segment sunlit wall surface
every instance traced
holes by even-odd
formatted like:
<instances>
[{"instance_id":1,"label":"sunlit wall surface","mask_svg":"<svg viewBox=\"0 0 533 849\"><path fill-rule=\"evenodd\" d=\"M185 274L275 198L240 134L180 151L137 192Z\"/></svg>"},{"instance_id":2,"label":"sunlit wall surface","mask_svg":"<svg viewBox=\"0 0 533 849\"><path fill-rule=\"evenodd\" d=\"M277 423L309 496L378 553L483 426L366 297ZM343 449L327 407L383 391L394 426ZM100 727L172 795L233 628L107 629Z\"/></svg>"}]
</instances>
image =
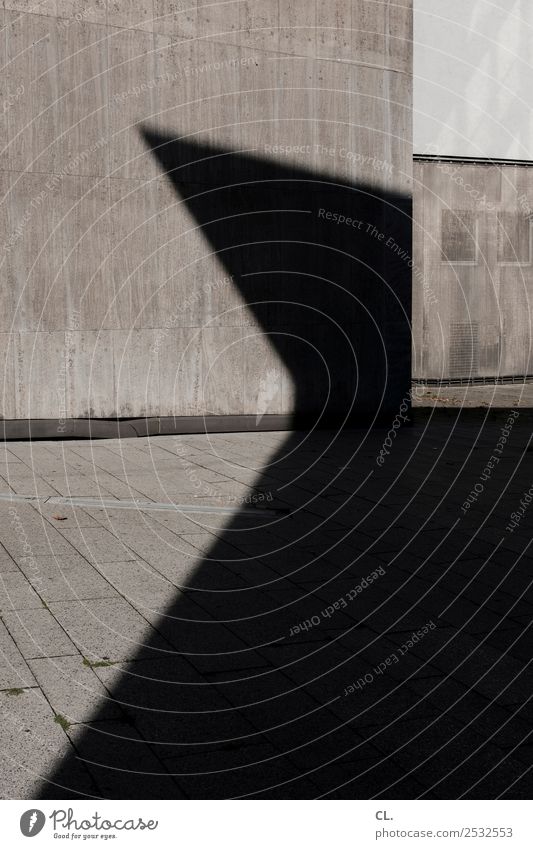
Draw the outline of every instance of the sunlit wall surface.
<instances>
[{"instance_id":1,"label":"sunlit wall surface","mask_svg":"<svg viewBox=\"0 0 533 849\"><path fill-rule=\"evenodd\" d=\"M455 0L419 0L415 3L414 94L414 224L413 345L414 377L421 382L518 382L532 375L531 300L533 285L533 266L531 228L533 205L533 113L530 107L533 89L533 5L525 0L478 1L466 4Z\"/></svg>"},{"instance_id":2,"label":"sunlit wall surface","mask_svg":"<svg viewBox=\"0 0 533 849\"><path fill-rule=\"evenodd\" d=\"M0 352L2 359L0 415L5 419L59 419L75 417L204 416L291 414L296 406L294 383L270 339L246 305L237 285L147 141L143 131L249 155L284 168L296 165L308 173L411 198L412 1L378 3L368 0L310 3L297 0L252 0L177 4L166 0L99 0L90 4L6 1L0 11L0 53L3 72L0 166ZM385 314L391 301L383 292L381 307L385 336L396 331ZM389 358L407 376L408 356ZM294 339L305 334L306 319L289 330ZM228 226L238 242L245 242L251 233ZM398 261L404 283L409 276L408 259ZM314 215L314 222L333 233L334 225ZM397 340L409 353L409 332ZM386 256L375 239L375 261ZM368 347L364 356L371 367L376 358ZM298 238L314 240L312 226ZM343 374L356 375L345 363ZM389 251L390 266L399 260Z\"/></svg>"}]
</instances>

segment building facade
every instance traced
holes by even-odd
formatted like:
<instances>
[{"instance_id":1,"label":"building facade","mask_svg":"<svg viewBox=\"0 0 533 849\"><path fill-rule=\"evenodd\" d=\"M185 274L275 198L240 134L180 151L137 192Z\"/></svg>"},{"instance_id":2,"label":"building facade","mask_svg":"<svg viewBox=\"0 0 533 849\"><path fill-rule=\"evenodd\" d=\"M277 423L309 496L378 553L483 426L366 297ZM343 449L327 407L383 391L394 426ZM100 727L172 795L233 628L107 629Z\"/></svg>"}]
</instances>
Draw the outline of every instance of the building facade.
<instances>
[{"instance_id":1,"label":"building facade","mask_svg":"<svg viewBox=\"0 0 533 849\"><path fill-rule=\"evenodd\" d=\"M327 5L287 0L178 4L164 0L23 3L7 0L0 12L2 64L1 253L0 347L3 365L0 413L5 423L32 421L64 423L74 419L250 417L256 427L266 426L269 416L319 415L325 409L342 417L392 412L408 385L410 366L410 267L397 256L409 246L412 175L412 10L410 0L376 3L365 0L335 0ZM242 246L261 242L254 205L267 203L271 220L283 197L290 199L292 212L284 207L275 228L265 222L269 245L300 244L299 254L276 248L246 257ZM221 212L222 196L208 193L235 182L270 182L278 193L226 197L225 224L216 233L208 210ZM327 311L339 286L347 288L348 319ZM382 250L380 233L399 245L398 252ZM253 290L244 283L254 275L271 275ZM355 239L353 220L361 223Z\"/></svg>"},{"instance_id":2,"label":"building facade","mask_svg":"<svg viewBox=\"0 0 533 849\"><path fill-rule=\"evenodd\" d=\"M484 0L468 5L452 0L444 6L439 0L421 0L415 4L414 181L413 371L416 382L451 384L520 382L533 379L531 303L533 276L531 245L531 225L533 209L533 114L530 107L533 75L530 59L533 30L533 6L518 0L505 0L496 6Z\"/></svg>"}]
</instances>

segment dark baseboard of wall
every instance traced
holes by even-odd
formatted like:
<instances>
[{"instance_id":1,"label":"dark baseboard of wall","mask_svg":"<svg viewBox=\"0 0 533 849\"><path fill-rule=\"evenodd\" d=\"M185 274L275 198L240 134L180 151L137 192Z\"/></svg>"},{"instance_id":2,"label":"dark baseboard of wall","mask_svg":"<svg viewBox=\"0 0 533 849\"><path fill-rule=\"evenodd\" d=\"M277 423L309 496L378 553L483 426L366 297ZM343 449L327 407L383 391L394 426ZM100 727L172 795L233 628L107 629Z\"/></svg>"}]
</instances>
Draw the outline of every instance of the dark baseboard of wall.
<instances>
[{"instance_id":1,"label":"dark baseboard of wall","mask_svg":"<svg viewBox=\"0 0 533 849\"><path fill-rule=\"evenodd\" d=\"M252 415L229 416L154 417L146 418L116 419L51 419L5 420L0 421L0 440L81 439L129 438L170 434L186 434L263 431L290 430L294 428L294 420L292 415L266 415L259 417Z\"/></svg>"},{"instance_id":2,"label":"dark baseboard of wall","mask_svg":"<svg viewBox=\"0 0 533 849\"><path fill-rule=\"evenodd\" d=\"M255 432L340 429L379 426L389 426L394 414L378 415L366 411L358 411L348 418L344 416L336 418L306 414L262 415L238 415L174 417L159 417L120 419L62 419L0 420L0 441L21 440L134 438L147 436L214 433Z\"/></svg>"},{"instance_id":3,"label":"dark baseboard of wall","mask_svg":"<svg viewBox=\"0 0 533 849\"><path fill-rule=\"evenodd\" d=\"M529 160L521 160L505 158L475 157L469 157L441 154L419 153L414 153L412 159L416 162L441 162L471 165L480 165L484 166L488 165L507 166L515 167L519 166L533 167L533 161Z\"/></svg>"}]
</instances>

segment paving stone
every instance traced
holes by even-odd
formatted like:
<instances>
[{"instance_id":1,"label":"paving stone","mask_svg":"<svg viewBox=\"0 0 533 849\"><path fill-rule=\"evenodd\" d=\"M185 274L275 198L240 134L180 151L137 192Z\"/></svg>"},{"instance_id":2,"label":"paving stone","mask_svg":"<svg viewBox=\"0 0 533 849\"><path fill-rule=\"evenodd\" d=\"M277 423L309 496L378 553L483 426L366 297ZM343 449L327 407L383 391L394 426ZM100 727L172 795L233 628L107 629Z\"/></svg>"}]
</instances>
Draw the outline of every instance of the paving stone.
<instances>
[{"instance_id":1,"label":"paving stone","mask_svg":"<svg viewBox=\"0 0 533 849\"><path fill-rule=\"evenodd\" d=\"M171 651L171 647L127 601L120 598L93 600L82 602L52 602L49 608L83 655L92 660L110 660L115 661L133 658L137 655L141 657L152 656L165 651Z\"/></svg>"},{"instance_id":2,"label":"paving stone","mask_svg":"<svg viewBox=\"0 0 533 849\"><path fill-rule=\"evenodd\" d=\"M123 531L124 535L123 539L140 558L157 567L161 568L175 562L196 563L201 562L201 554L195 546L190 544L181 537L162 525L153 524L149 527L125 528Z\"/></svg>"},{"instance_id":3,"label":"paving stone","mask_svg":"<svg viewBox=\"0 0 533 849\"><path fill-rule=\"evenodd\" d=\"M7 553L5 557L0 557L0 575L3 575L7 573L20 573L20 569L13 559L11 559Z\"/></svg>"},{"instance_id":4,"label":"paving stone","mask_svg":"<svg viewBox=\"0 0 533 849\"><path fill-rule=\"evenodd\" d=\"M5 549L0 545L0 575L10 572L18 572L20 571L18 566Z\"/></svg>"},{"instance_id":5,"label":"paving stone","mask_svg":"<svg viewBox=\"0 0 533 849\"><path fill-rule=\"evenodd\" d=\"M82 726L72 726L67 733L77 751L77 756L85 765L103 796L108 799L123 799L124 781L128 788L128 798L135 799L157 798L162 799L175 799L184 798L179 788L162 763L157 759L152 750L130 724L110 720Z\"/></svg>"},{"instance_id":6,"label":"paving stone","mask_svg":"<svg viewBox=\"0 0 533 849\"><path fill-rule=\"evenodd\" d=\"M211 533L215 530L226 526L228 516L222 516L217 520L216 514L181 512L177 509L176 512L167 513L162 511L151 515L157 522L177 534L184 534L191 535Z\"/></svg>"},{"instance_id":7,"label":"paving stone","mask_svg":"<svg viewBox=\"0 0 533 849\"><path fill-rule=\"evenodd\" d=\"M117 596L117 591L102 577L101 573L79 555L75 554L74 557L59 555L55 557L37 557L32 559L30 565L23 564L23 569L29 582L37 591L42 599L47 603L75 599L87 600L97 598L108 598Z\"/></svg>"},{"instance_id":8,"label":"paving stone","mask_svg":"<svg viewBox=\"0 0 533 849\"><path fill-rule=\"evenodd\" d=\"M418 799L424 791L424 784L405 776L405 769L396 760L382 756L369 760L350 760L349 756L322 767L310 774L309 778L319 787L320 798L331 799Z\"/></svg>"},{"instance_id":9,"label":"paving stone","mask_svg":"<svg viewBox=\"0 0 533 849\"><path fill-rule=\"evenodd\" d=\"M0 689L3 690L14 688L33 686L35 681L16 643L6 628L3 622L0 622Z\"/></svg>"},{"instance_id":10,"label":"paving stone","mask_svg":"<svg viewBox=\"0 0 533 849\"><path fill-rule=\"evenodd\" d=\"M4 493L13 492L20 495L27 496L37 496L42 497L58 495L58 491L50 481L37 474L33 474L28 470L27 475L16 471L13 473L5 474L0 485L0 492Z\"/></svg>"},{"instance_id":11,"label":"paving stone","mask_svg":"<svg viewBox=\"0 0 533 849\"><path fill-rule=\"evenodd\" d=\"M209 772L202 774L189 774L185 776L176 776L176 781L189 798L231 799L244 798L273 798L278 788L283 794L282 798L290 797L291 793L289 788L294 784L295 798L300 798L302 784L308 786L299 775L299 770L286 759L278 758L266 761L263 759L265 754L269 757L270 749L259 746L255 754L258 762L223 773ZM254 749L250 747L249 756L254 756Z\"/></svg>"},{"instance_id":12,"label":"paving stone","mask_svg":"<svg viewBox=\"0 0 533 849\"><path fill-rule=\"evenodd\" d=\"M109 494L105 486L101 486L100 480L95 480L94 475L74 473L59 474L47 474L46 479L55 490L54 494L66 497L107 497Z\"/></svg>"},{"instance_id":13,"label":"paving stone","mask_svg":"<svg viewBox=\"0 0 533 849\"><path fill-rule=\"evenodd\" d=\"M43 529L42 525L38 528L34 528L24 525L24 535L16 534L12 528L9 532L2 533L2 543L12 558L19 564L29 557L73 554L75 550L61 534L50 527Z\"/></svg>"},{"instance_id":14,"label":"paving stone","mask_svg":"<svg viewBox=\"0 0 533 849\"><path fill-rule=\"evenodd\" d=\"M110 507L103 507L99 508L87 507L84 511L99 525L105 528L120 539L134 528L140 528L157 524L154 514L147 511L146 513L139 509L122 509Z\"/></svg>"},{"instance_id":15,"label":"paving stone","mask_svg":"<svg viewBox=\"0 0 533 849\"><path fill-rule=\"evenodd\" d=\"M0 765L0 785L3 789L3 797L13 799L40 798L45 781L52 776L62 786L53 788L54 795L61 794L58 798L68 798L70 793L81 796L94 794L95 788L90 779L88 773L73 763L62 783L59 771L61 762L74 754L66 733L55 720L53 711L40 690L36 688L24 690L17 695L0 694L0 707L2 718L0 729L0 744L3 754Z\"/></svg>"},{"instance_id":16,"label":"paving stone","mask_svg":"<svg viewBox=\"0 0 533 849\"><path fill-rule=\"evenodd\" d=\"M134 560L135 556L126 545L115 537L108 531L103 528L88 528L81 530L66 530L62 531L65 538L72 546L90 562L101 563L117 561Z\"/></svg>"},{"instance_id":17,"label":"paving stone","mask_svg":"<svg viewBox=\"0 0 533 849\"><path fill-rule=\"evenodd\" d=\"M61 530L76 529L94 527L100 527L100 522L95 518L88 511L83 508L75 508L62 504L46 503L39 507L39 511L44 518L54 527L61 528Z\"/></svg>"},{"instance_id":18,"label":"paving stone","mask_svg":"<svg viewBox=\"0 0 533 849\"><path fill-rule=\"evenodd\" d=\"M13 612L3 615L3 619L19 650L24 658L51 657L78 654L75 646L49 610L43 608L24 611Z\"/></svg>"},{"instance_id":19,"label":"paving stone","mask_svg":"<svg viewBox=\"0 0 533 849\"><path fill-rule=\"evenodd\" d=\"M63 716L71 723L89 722L96 715L106 719L119 717L121 712L118 706L113 702L95 672L80 655L66 657L46 658L29 660L28 664L54 712Z\"/></svg>"},{"instance_id":20,"label":"paving stone","mask_svg":"<svg viewBox=\"0 0 533 849\"><path fill-rule=\"evenodd\" d=\"M162 660L136 661L132 664L95 668L95 672L110 692L120 692L121 707L131 723L153 747L158 757L176 757L195 744L216 746L216 741L238 738L247 739L251 736L255 739L256 729L240 714L234 711L230 703L221 698L215 684L208 681L195 670L187 660L177 655L172 658Z\"/></svg>"},{"instance_id":21,"label":"paving stone","mask_svg":"<svg viewBox=\"0 0 533 849\"><path fill-rule=\"evenodd\" d=\"M119 593L136 609L140 611L147 610L153 612L165 612L173 603L176 599L177 591L175 586L148 564L137 560L131 561L100 564L100 571Z\"/></svg>"},{"instance_id":22,"label":"paving stone","mask_svg":"<svg viewBox=\"0 0 533 849\"><path fill-rule=\"evenodd\" d=\"M25 610L42 607L42 601L34 590L30 585L23 574L20 572L10 572L0 576L0 613L5 613L14 610Z\"/></svg>"}]
</instances>

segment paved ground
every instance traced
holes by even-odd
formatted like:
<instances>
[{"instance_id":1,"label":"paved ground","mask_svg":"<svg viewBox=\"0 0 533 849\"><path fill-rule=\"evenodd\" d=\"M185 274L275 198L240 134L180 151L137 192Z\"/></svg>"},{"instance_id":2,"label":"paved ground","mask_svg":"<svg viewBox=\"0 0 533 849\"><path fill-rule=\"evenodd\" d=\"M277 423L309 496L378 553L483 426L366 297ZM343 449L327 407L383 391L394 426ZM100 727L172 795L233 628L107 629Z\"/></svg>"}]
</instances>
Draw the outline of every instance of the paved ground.
<instances>
[{"instance_id":1,"label":"paved ground","mask_svg":"<svg viewBox=\"0 0 533 849\"><path fill-rule=\"evenodd\" d=\"M533 508L523 494L533 486L530 413L503 410L495 417L455 412L418 413L414 427L312 434L241 434L140 439L4 444L0 451L1 493L39 497L33 501L0 501L0 622L1 784L3 797L217 798L221 797L344 798L526 798L531 796L532 712L530 549ZM159 509L168 503L214 509L209 513ZM85 506L69 507L58 496L84 498ZM132 498L153 504L125 510ZM100 498L117 505L98 508L90 499Z\"/></svg>"}]
</instances>

